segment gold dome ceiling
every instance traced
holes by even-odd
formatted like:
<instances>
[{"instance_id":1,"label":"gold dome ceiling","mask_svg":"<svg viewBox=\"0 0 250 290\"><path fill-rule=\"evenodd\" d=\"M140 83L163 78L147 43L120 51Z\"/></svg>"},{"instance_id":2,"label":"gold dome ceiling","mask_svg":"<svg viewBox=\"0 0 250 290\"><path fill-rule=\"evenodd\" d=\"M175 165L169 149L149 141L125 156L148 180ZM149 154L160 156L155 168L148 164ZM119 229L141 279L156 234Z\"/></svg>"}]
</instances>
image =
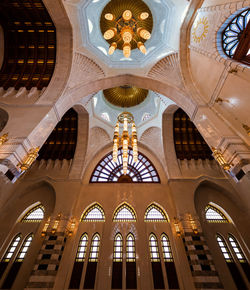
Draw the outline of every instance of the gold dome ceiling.
<instances>
[{"instance_id":1,"label":"gold dome ceiling","mask_svg":"<svg viewBox=\"0 0 250 290\"><path fill-rule=\"evenodd\" d=\"M115 17L119 17L126 10L130 10L137 21L137 26L145 29L151 33L152 32L153 22L152 13L148 7L143 1L139 0L111 0L104 8L101 15L100 22L100 26L102 34L109 29L113 27L113 21L109 21L104 18L106 13L112 13ZM117 45L117 49L123 50L123 42L121 38L117 34L112 38L106 41L110 44L116 41ZM143 44L146 40L140 37L139 35L135 34L134 38L131 42L131 49L137 48L137 42L142 42ZM143 20L139 20L139 17L142 12L146 12L150 15L147 19Z\"/></svg>"},{"instance_id":2,"label":"gold dome ceiling","mask_svg":"<svg viewBox=\"0 0 250 290\"><path fill-rule=\"evenodd\" d=\"M126 86L128 85L124 86L123 86L107 89L103 91L104 97L105 97L107 101L116 106L123 107L130 107L138 105L143 102L146 98L148 94L148 90L131 86Z\"/></svg>"}]
</instances>

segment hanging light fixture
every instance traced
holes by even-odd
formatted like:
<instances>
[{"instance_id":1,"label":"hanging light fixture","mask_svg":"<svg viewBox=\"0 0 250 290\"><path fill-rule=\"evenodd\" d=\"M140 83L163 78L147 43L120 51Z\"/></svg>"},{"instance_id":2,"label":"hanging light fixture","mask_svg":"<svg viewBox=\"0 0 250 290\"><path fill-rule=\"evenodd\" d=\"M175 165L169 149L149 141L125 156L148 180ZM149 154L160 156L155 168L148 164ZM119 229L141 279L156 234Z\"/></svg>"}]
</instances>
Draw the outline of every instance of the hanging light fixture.
<instances>
[{"instance_id":1,"label":"hanging light fixture","mask_svg":"<svg viewBox=\"0 0 250 290\"><path fill-rule=\"evenodd\" d=\"M212 146L213 155L215 159L224 170L226 171L230 170L231 166L231 164L226 161L223 155L220 150L213 147Z\"/></svg>"},{"instance_id":2,"label":"hanging light fixture","mask_svg":"<svg viewBox=\"0 0 250 290\"><path fill-rule=\"evenodd\" d=\"M123 112L118 116L118 120L115 127L113 141L113 162L117 162L118 149L121 142L123 153L123 172L125 176L127 174L128 160L128 148L130 143L133 149L133 158L134 162L138 162L138 154L137 137L136 126L134 122L134 118L132 114L129 112ZM121 123L123 127L123 131L121 137L119 135L119 123ZM129 128L131 128L131 138L129 132Z\"/></svg>"},{"instance_id":3,"label":"hanging light fixture","mask_svg":"<svg viewBox=\"0 0 250 290\"><path fill-rule=\"evenodd\" d=\"M142 22L149 18L149 12L142 12L138 15L133 15L132 11L127 9L123 11L120 15L115 15L111 13L104 13L104 19L109 22L113 26L106 30L103 34L104 39L108 41L115 37L115 41L110 44L109 51L109 55L112 55L118 47L118 43L123 45L122 46L123 53L126 58L130 57L132 48L131 42L137 44L133 48L137 47L143 54L146 54L146 48L144 44L146 40L150 39L151 35L149 31L143 27L139 26L144 24Z\"/></svg>"}]
</instances>

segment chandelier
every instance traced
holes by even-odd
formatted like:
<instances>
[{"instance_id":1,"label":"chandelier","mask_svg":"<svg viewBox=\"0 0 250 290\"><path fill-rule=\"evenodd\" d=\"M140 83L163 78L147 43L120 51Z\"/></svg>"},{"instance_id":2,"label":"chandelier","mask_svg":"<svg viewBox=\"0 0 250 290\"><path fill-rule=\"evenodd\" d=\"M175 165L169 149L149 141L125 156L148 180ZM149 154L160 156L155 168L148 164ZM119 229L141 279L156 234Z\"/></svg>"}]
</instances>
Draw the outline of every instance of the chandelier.
<instances>
[{"instance_id":1,"label":"chandelier","mask_svg":"<svg viewBox=\"0 0 250 290\"><path fill-rule=\"evenodd\" d=\"M149 31L144 28L143 21L149 18L149 12L142 12L136 16L128 9L123 11L120 15L115 15L111 13L104 14L104 18L110 23L111 27L103 33L104 40L112 40L114 37L116 41L111 42L109 49L109 55L112 55L118 46L122 47L123 53L126 58L130 57L132 47L131 43L134 42L139 50L144 54L146 54L146 48L144 44L146 40L150 39L151 35Z\"/></svg>"},{"instance_id":2,"label":"chandelier","mask_svg":"<svg viewBox=\"0 0 250 290\"><path fill-rule=\"evenodd\" d=\"M118 116L118 120L115 127L113 141L113 161L117 163L118 149L121 142L123 153L123 172L125 176L127 174L128 160L128 150L129 144L131 144L133 149L133 161L136 162L138 161L138 153L137 140L137 136L136 127L134 122L134 118L132 114L128 112L123 112ZM123 131L121 136L120 138L119 132L119 128L120 122L123 126ZM130 138L129 132L129 128L130 127L131 132L131 136Z\"/></svg>"}]
</instances>

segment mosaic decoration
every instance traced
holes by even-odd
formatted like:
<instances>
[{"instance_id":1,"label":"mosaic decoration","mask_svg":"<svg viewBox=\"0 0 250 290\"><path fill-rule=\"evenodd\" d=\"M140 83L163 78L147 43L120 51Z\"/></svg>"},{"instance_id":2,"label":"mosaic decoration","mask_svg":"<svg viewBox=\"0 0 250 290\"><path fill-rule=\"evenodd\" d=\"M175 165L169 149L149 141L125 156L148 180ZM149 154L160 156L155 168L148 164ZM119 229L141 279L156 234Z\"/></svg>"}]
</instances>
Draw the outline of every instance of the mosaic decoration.
<instances>
[{"instance_id":1,"label":"mosaic decoration","mask_svg":"<svg viewBox=\"0 0 250 290\"><path fill-rule=\"evenodd\" d=\"M193 29L192 35L193 39L196 43L200 43L206 36L208 32L208 26L209 28L207 17L201 17L197 22L194 28Z\"/></svg>"}]
</instances>

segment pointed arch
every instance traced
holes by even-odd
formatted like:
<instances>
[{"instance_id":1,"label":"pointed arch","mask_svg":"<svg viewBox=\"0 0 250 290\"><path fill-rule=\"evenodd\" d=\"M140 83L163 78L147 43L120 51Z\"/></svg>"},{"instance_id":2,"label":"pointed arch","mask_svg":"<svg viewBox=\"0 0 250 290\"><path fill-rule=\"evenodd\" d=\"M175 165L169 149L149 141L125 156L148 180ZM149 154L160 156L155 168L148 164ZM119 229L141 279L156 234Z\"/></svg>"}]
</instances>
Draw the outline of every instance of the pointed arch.
<instances>
[{"instance_id":1,"label":"pointed arch","mask_svg":"<svg viewBox=\"0 0 250 290\"><path fill-rule=\"evenodd\" d=\"M135 262L136 257L135 246L135 238L133 234L131 233L130 232L127 236L126 241L126 262Z\"/></svg>"},{"instance_id":2,"label":"pointed arch","mask_svg":"<svg viewBox=\"0 0 250 290\"><path fill-rule=\"evenodd\" d=\"M39 203L35 206L34 206L30 209L31 208L26 209L26 211L21 219L21 222L41 222L43 220L44 216L45 210L44 206L40 203Z\"/></svg>"},{"instance_id":3,"label":"pointed arch","mask_svg":"<svg viewBox=\"0 0 250 290\"><path fill-rule=\"evenodd\" d=\"M232 219L228 217L230 216L225 212L226 211L217 205L211 202L206 206L205 211L205 217L207 221L207 222L212 223L229 223L231 220Z\"/></svg>"},{"instance_id":4,"label":"pointed arch","mask_svg":"<svg viewBox=\"0 0 250 290\"><path fill-rule=\"evenodd\" d=\"M170 244L169 237L166 235L168 234L162 233L161 238L162 250L163 254L164 262L173 262L173 256Z\"/></svg>"},{"instance_id":5,"label":"pointed arch","mask_svg":"<svg viewBox=\"0 0 250 290\"><path fill-rule=\"evenodd\" d=\"M157 237L156 238L155 234L151 233L149 237L149 242L150 252L151 262L160 262L160 258L159 253Z\"/></svg>"},{"instance_id":6,"label":"pointed arch","mask_svg":"<svg viewBox=\"0 0 250 290\"><path fill-rule=\"evenodd\" d=\"M95 233L92 238L90 251L89 256L89 262L98 262L99 251L100 241L100 235L97 233Z\"/></svg>"},{"instance_id":7,"label":"pointed arch","mask_svg":"<svg viewBox=\"0 0 250 290\"><path fill-rule=\"evenodd\" d=\"M17 247L21 240L21 236L22 237L20 233L18 234L13 238L11 243L10 244L1 261L1 263L3 262L8 263L11 259ZM1 273L0 275L1 277Z\"/></svg>"},{"instance_id":8,"label":"pointed arch","mask_svg":"<svg viewBox=\"0 0 250 290\"><path fill-rule=\"evenodd\" d=\"M93 222L97 222L99 221L104 222L105 220L105 216L104 211L102 207L99 203L94 203L94 204L90 206L86 209L82 215L81 219L81 223L82 221L87 222L85 221Z\"/></svg>"},{"instance_id":9,"label":"pointed arch","mask_svg":"<svg viewBox=\"0 0 250 290\"><path fill-rule=\"evenodd\" d=\"M76 256L75 261L78 262L84 262L86 254L87 245L88 241L88 237L87 233L84 233L81 237L79 241L79 243Z\"/></svg>"},{"instance_id":10,"label":"pointed arch","mask_svg":"<svg viewBox=\"0 0 250 290\"><path fill-rule=\"evenodd\" d=\"M122 262L123 245L123 239L121 233L117 233L114 240L114 246L113 261L116 262Z\"/></svg>"},{"instance_id":11,"label":"pointed arch","mask_svg":"<svg viewBox=\"0 0 250 290\"><path fill-rule=\"evenodd\" d=\"M166 212L161 206L156 204L157 203L151 203L147 208L144 217L144 221L147 222L169 222L169 218Z\"/></svg>"},{"instance_id":12,"label":"pointed arch","mask_svg":"<svg viewBox=\"0 0 250 290\"><path fill-rule=\"evenodd\" d=\"M246 257L245 256L238 242L235 237L231 234L228 234L228 239L235 254L240 263L247 263Z\"/></svg>"},{"instance_id":13,"label":"pointed arch","mask_svg":"<svg viewBox=\"0 0 250 290\"><path fill-rule=\"evenodd\" d=\"M25 239L20 250L19 251L16 259L15 262L23 262L24 259L29 249L34 236L33 233L30 233Z\"/></svg>"},{"instance_id":14,"label":"pointed arch","mask_svg":"<svg viewBox=\"0 0 250 290\"><path fill-rule=\"evenodd\" d=\"M225 260L226 260L227 263L232 263L233 261L234 263L233 258L224 239L219 233L217 233L216 238L218 244L220 248Z\"/></svg>"},{"instance_id":15,"label":"pointed arch","mask_svg":"<svg viewBox=\"0 0 250 290\"><path fill-rule=\"evenodd\" d=\"M125 202L120 205L119 205L115 211L113 219L113 221L118 222L135 222L136 220L136 214L134 209L130 205Z\"/></svg>"}]
</instances>

